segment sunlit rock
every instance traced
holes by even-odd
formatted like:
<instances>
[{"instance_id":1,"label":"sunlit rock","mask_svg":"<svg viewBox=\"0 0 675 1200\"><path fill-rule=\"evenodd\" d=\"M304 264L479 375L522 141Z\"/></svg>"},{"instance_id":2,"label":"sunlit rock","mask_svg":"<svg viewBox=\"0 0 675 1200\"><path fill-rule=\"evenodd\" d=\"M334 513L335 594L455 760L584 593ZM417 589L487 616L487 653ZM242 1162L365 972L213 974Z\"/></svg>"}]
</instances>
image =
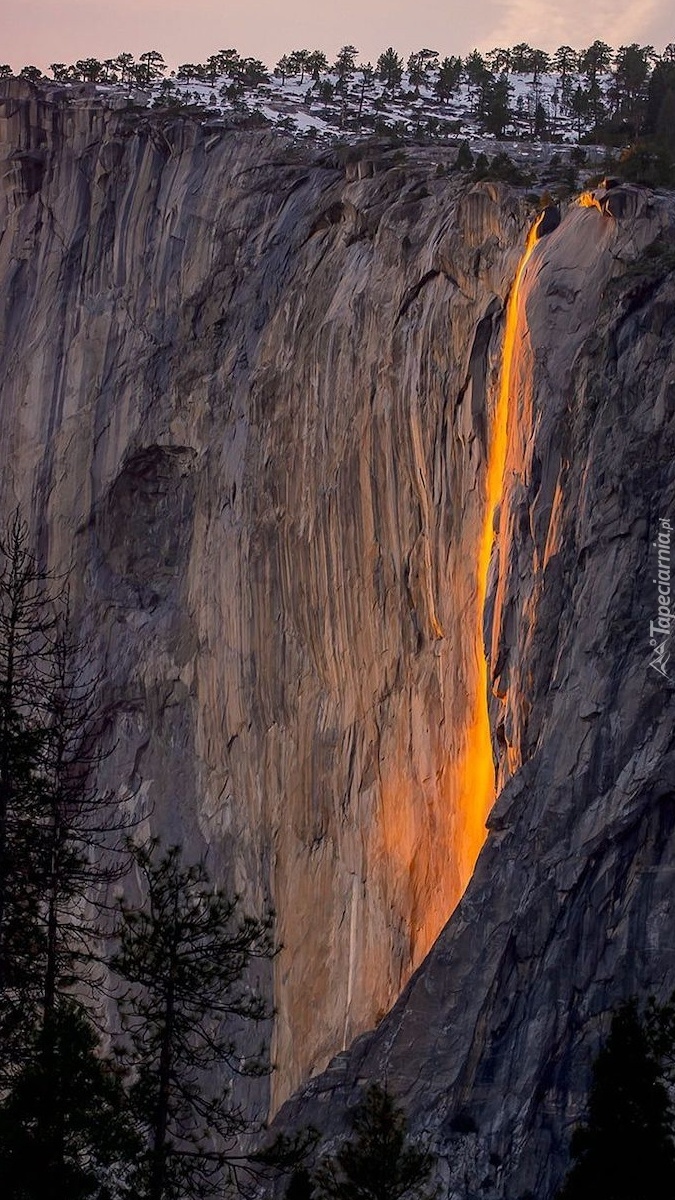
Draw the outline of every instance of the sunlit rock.
<instances>
[{"instance_id":1,"label":"sunlit rock","mask_svg":"<svg viewBox=\"0 0 675 1200\"><path fill-rule=\"evenodd\" d=\"M500 793L488 821L490 832L470 884L453 917L394 1008L374 1034L360 1039L332 1071L311 1082L280 1114L285 1127L310 1120L335 1135L364 1080L385 1079L408 1108L413 1130L424 1131L440 1154L439 1181L452 1197L554 1197L566 1165L571 1130L584 1114L591 1063L612 1008L629 995L668 997L675 985L675 950L672 937L672 876L675 859L675 755L671 718L675 675L660 652L657 546L669 546L675 508L675 279L672 272L675 213L672 200L639 189L630 215L610 216L600 204L571 205L557 229L536 244L522 272L512 343L506 455L485 615L491 726L499 761Z\"/></svg>"},{"instance_id":2,"label":"sunlit rock","mask_svg":"<svg viewBox=\"0 0 675 1200\"><path fill-rule=\"evenodd\" d=\"M109 747L100 782L165 838L203 849L251 907L273 904L283 949L275 963L274 1104L386 1012L439 933L471 874L495 791L479 612L487 580L477 578L477 547L484 535L486 455L499 370L501 318L529 219L524 204L497 184L467 187L384 147L365 161L323 154L313 163L270 133L228 134L184 120L159 120L9 83L0 110L0 277L4 286L1 510L21 504L53 569L72 568L73 600L96 667L104 674ZM39 149L40 178L20 156ZM483 737L478 755L473 730L479 712Z\"/></svg>"}]
</instances>

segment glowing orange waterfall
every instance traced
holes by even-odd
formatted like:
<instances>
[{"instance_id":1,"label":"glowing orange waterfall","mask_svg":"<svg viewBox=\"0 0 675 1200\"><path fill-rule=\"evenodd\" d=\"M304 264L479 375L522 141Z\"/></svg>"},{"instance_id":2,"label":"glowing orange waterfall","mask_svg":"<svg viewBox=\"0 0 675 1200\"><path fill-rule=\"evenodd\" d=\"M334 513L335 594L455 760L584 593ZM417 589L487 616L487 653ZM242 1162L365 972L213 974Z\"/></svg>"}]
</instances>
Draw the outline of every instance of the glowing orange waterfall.
<instances>
[{"instance_id":1,"label":"glowing orange waterfall","mask_svg":"<svg viewBox=\"0 0 675 1200\"><path fill-rule=\"evenodd\" d=\"M518 320L519 293L524 271L537 240L538 220L531 228L508 300L498 395L489 435L486 480L486 504L483 528L478 550L477 573L477 622L476 639L478 668L473 717L467 731L463 769L459 774L460 788L459 803L464 822L462 875L467 882L485 839L485 821L495 799L495 776L488 709L488 666L484 651L483 622L493 538L495 512L501 497L508 444L508 425L510 390Z\"/></svg>"}]
</instances>

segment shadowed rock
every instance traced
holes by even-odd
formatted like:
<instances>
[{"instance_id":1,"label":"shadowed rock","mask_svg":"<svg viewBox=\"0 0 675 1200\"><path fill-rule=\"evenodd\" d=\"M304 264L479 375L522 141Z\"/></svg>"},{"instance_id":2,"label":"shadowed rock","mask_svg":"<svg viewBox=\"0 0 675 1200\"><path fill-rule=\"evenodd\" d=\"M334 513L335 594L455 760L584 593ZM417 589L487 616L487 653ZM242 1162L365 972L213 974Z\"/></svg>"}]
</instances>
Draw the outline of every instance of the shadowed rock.
<instances>
[{"instance_id":1,"label":"shadowed rock","mask_svg":"<svg viewBox=\"0 0 675 1200\"><path fill-rule=\"evenodd\" d=\"M541 238L551 233L557 228L560 223L561 216L559 206L552 204L548 204L544 209L536 224L536 233L537 239Z\"/></svg>"}]
</instances>

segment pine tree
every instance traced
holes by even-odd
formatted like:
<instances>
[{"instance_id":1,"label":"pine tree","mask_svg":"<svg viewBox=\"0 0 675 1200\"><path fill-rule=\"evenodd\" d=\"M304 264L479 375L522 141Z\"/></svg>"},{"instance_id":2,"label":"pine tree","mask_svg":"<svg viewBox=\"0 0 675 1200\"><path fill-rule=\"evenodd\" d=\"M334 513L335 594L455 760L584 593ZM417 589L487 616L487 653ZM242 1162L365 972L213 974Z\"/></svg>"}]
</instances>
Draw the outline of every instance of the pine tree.
<instances>
[{"instance_id":1,"label":"pine tree","mask_svg":"<svg viewBox=\"0 0 675 1200\"><path fill-rule=\"evenodd\" d=\"M380 55L377 62L377 67L378 77L388 91L393 93L400 84L403 76L403 61L393 48L390 47Z\"/></svg>"},{"instance_id":2,"label":"pine tree","mask_svg":"<svg viewBox=\"0 0 675 1200\"><path fill-rule=\"evenodd\" d=\"M486 54L486 60L490 70L494 73L508 72L511 69L512 55L510 48L495 48Z\"/></svg>"},{"instance_id":3,"label":"pine tree","mask_svg":"<svg viewBox=\"0 0 675 1200\"><path fill-rule=\"evenodd\" d=\"M307 61L307 70L312 76L314 83L320 83L321 73L328 70L328 62L326 54L322 51L318 50L313 50L309 55Z\"/></svg>"},{"instance_id":4,"label":"pine tree","mask_svg":"<svg viewBox=\"0 0 675 1200\"><path fill-rule=\"evenodd\" d=\"M589 85L595 85L598 81L598 76L609 68L613 57L612 47L600 40L596 40L592 45L582 52L580 64L581 71L586 75Z\"/></svg>"},{"instance_id":5,"label":"pine tree","mask_svg":"<svg viewBox=\"0 0 675 1200\"><path fill-rule=\"evenodd\" d=\"M457 170L471 170L474 164L474 159L467 140L465 139L460 144L457 156L454 164Z\"/></svg>"},{"instance_id":6,"label":"pine tree","mask_svg":"<svg viewBox=\"0 0 675 1200\"><path fill-rule=\"evenodd\" d=\"M558 47L553 57L553 65L558 72L562 99L564 103L568 103L572 88L571 75L576 70L578 62L578 56L575 50L567 45Z\"/></svg>"},{"instance_id":7,"label":"pine tree","mask_svg":"<svg viewBox=\"0 0 675 1200\"><path fill-rule=\"evenodd\" d=\"M101 1056L97 1036L83 1010L73 1001L60 1001L35 1036L32 1051L0 1109L0 1172L3 1200L105 1200L122 1195L132 1159L140 1149L127 1112L127 1101L120 1077Z\"/></svg>"},{"instance_id":8,"label":"pine tree","mask_svg":"<svg viewBox=\"0 0 675 1200\"><path fill-rule=\"evenodd\" d=\"M151 50L141 54L139 58L139 65L137 69L137 82L142 86L149 87L154 80L159 78L166 69L166 64L161 53L155 50Z\"/></svg>"},{"instance_id":9,"label":"pine tree","mask_svg":"<svg viewBox=\"0 0 675 1200\"><path fill-rule=\"evenodd\" d=\"M442 60L439 66L438 78L435 85L435 89L440 101L446 101L451 97L458 87L461 80L462 63L460 58L456 57L447 57Z\"/></svg>"},{"instance_id":10,"label":"pine tree","mask_svg":"<svg viewBox=\"0 0 675 1200\"><path fill-rule=\"evenodd\" d=\"M122 835L129 832L129 823L115 811L111 801L101 795L92 778L104 755L98 748L101 732L97 696L99 678L86 676L81 646L74 634L67 598L55 623L53 640L49 650L50 686L44 697L44 736L40 767L39 791L35 812L41 857L37 879L40 901L39 923L43 930L44 950L41 960L33 962L33 971L42 981L42 1014L47 1017L60 997L68 997L73 987L95 993L101 981L100 956L96 945L106 932L99 920L107 889L129 869Z\"/></svg>"},{"instance_id":11,"label":"pine tree","mask_svg":"<svg viewBox=\"0 0 675 1200\"><path fill-rule=\"evenodd\" d=\"M408 59L407 68L409 85L415 89L415 95L419 97L419 90L422 85L426 86L428 83L426 64L419 53L412 53Z\"/></svg>"},{"instance_id":12,"label":"pine tree","mask_svg":"<svg viewBox=\"0 0 675 1200\"><path fill-rule=\"evenodd\" d=\"M675 1195L675 1148L672 1141L673 1109L663 1078L663 1071L646 1025L639 1017L635 1000L623 1004L613 1016L609 1036L594 1064L587 1123L574 1132L571 1149L574 1162L558 1200L635 1200L639 1197L666 1197Z\"/></svg>"},{"instance_id":13,"label":"pine tree","mask_svg":"<svg viewBox=\"0 0 675 1200\"><path fill-rule=\"evenodd\" d=\"M374 71L370 62L369 62L360 67L361 83L359 94L359 105L357 115L357 120L360 124L364 105L366 90L373 86L374 78Z\"/></svg>"},{"instance_id":14,"label":"pine tree","mask_svg":"<svg viewBox=\"0 0 675 1200\"><path fill-rule=\"evenodd\" d=\"M405 1115L386 1088L374 1083L368 1090L363 1100L354 1111L351 1123L354 1136L342 1145L335 1156L324 1160L316 1172L315 1193L317 1200L401 1200L405 1198L423 1200L433 1194L427 1188L432 1168L432 1159L429 1154L410 1143L407 1133Z\"/></svg>"},{"instance_id":15,"label":"pine tree","mask_svg":"<svg viewBox=\"0 0 675 1200\"><path fill-rule=\"evenodd\" d=\"M44 842L42 836L42 781L41 768L46 740L46 707L51 688L49 653L55 626L53 599L48 592L50 581L29 549L27 529L17 511L0 539L0 1087L7 1082L11 1069L20 1062L35 1021L42 990L37 964L44 959L45 934L40 905Z\"/></svg>"},{"instance_id":16,"label":"pine tree","mask_svg":"<svg viewBox=\"0 0 675 1200\"><path fill-rule=\"evenodd\" d=\"M291 73L292 63L290 57L287 55L283 55L277 63L274 72L274 74L281 77L282 87L284 86L287 76Z\"/></svg>"},{"instance_id":17,"label":"pine tree","mask_svg":"<svg viewBox=\"0 0 675 1200\"><path fill-rule=\"evenodd\" d=\"M117 67L120 73L120 80L122 84L129 83L133 79L136 69L136 65L133 54L127 52L122 52L117 57L115 61Z\"/></svg>"},{"instance_id":18,"label":"pine tree","mask_svg":"<svg viewBox=\"0 0 675 1200\"><path fill-rule=\"evenodd\" d=\"M98 958L95 933L86 914L97 890L112 877L100 856L110 823L105 820L99 795L87 781L100 756L87 748L96 734L92 727L95 680L83 685L77 662L79 647L71 631L66 590L40 566L29 546L28 529L16 512L0 539L0 1098L0 1159L3 1193L19 1200L103 1195L99 1188L104 1164L113 1150L109 1137L121 1135L124 1099L120 1083L98 1056L98 1040L84 1011L71 997L72 988L92 982L91 968ZM90 854L95 843L99 858Z\"/></svg>"},{"instance_id":19,"label":"pine tree","mask_svg":"<svg viewBox=\"0 0 675 1200\"><path fill-rule=\"evenodd\" d=\"M356 68L356 59L358 55L358 49L354 46L349 44L342 47L338 53L333 69L336 73L338 77L336 83L336 90L346 96L349 82Z\"/></svg>"},{"instance_id":20,"label":"pine tree","mask_svg":"<svg viewBox=\"0 0 675 1200\"><path fill-rule=\"evenodd\" d=\"M300 86L304 83L305 74L309 68L310 52L305 49L298 49L291 52L289 57L290 71L291 74L300 74Z\"/></svg>"},{"instance_id":21,"label":"pine tree","mask_svg":"<svg viewBox=\"0 0 675 1200\"><path fill-rule=\"evenodd\" d=\"M213 886L203 865L183 867L177 847L160 856L155 842L133 851L144 892L141 905L120 904L119 948L112 961L113 970L127 986L120 1000L124 1026L119 1058L135 1072L130 1097L144 1145L134 1183L135 1200L178 1200L188 1194L192 1200L217 1193L237 1176L236 1143L240 1135L251 1132L247 1117L230 1097L233 1075L265 1075L269 1070L262 1046L258 1053L243 1055L232 1032L233 1021L255 1027L272 1017L262 997L245 982L251 960L272 957L271 920L238 916L238 903Z\"/></svg>"},{"instance_id":22,"label":"pine tree","mask_svg":"<svg viewBox=\"0 0 675 1200\"><path fill-rule=\"evenodd\" d=\"M26 527L17 513L0 540L0 866L0 1086L6 1085L24 1060L31 1037L54 1009L58 998L69 996L75 984L81 989L96 982L99 901L105 888L125 867L114 851L122 826L91 780L102 755L93 748L97 741L96 678L85 678L82 649L73 633L66 589L41 569L30 549Z\"/></svg>"},{"instance_id":23,"label":"pine tree","mask_svg":"<svg viewBox=\"0 0 675 1200\"><path fill-rule=\"evenodd\" d=\"M579 84L570 97L570 111L576 117L577 133L577 141L581 141L582 131L589 114L589 95Z\"/></svg>"},{"instance_id":24,"label":"pine tree","mask_svg":"<svg viewBox=\"0 0 675 1200\"><path fill-rule=\"evenodd\" d=\"M478 50L474 50L466 59L464 65L464 72L472 93L474 111L479 118L484 114L486 98L495 81L494 76L488 68L485 60Z\"/></svg>"},{"instance_id":25,"label":"pine tree","mask_svg":"<svg viewBox=\"0 0 675 1200\"><path fill-rule=\"evenodd\" d=\"M650 68L650 61L654 53L653 46L642 46L635 43L619 48L615 61L614 84L613 90L617 112L630 122L634 137L638 137L647 106Z\"/></svg>"},{"instance_id":26,"label":"pine tree","mask_svg":"<svg viewBox=\"0 0 675 1200\"><path fill-rule=\"evenodd\" d=\"M480 116L486 131L494 134L498 137L502 137L506 127L512 119L509 103L510 93L510 86L506 75L502 75L498 80L494 80L492 75L485 85Z\"/></svg>"},{"instance_id":27,"label":"pine tree","mask_svg":"<svg viewBox=\"0 0 675 1200\"><path fill-rule=\"evenodd\" d=\"M533 52L532 48L526 43L520 43L511 48L511 69L514 73L523 74L527 73L532 69L531 65Z\"/></svg>"}]
</instances>

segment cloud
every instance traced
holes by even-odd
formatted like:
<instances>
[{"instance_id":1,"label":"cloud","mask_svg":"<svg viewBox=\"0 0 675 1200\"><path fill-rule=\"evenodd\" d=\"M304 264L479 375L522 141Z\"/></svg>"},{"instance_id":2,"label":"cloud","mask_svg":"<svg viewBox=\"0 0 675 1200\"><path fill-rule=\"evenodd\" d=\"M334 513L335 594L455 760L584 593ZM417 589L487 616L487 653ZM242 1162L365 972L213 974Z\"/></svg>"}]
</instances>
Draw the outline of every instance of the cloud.
<instances>
[{"instance_id":1,"label":"cloud","mask_svg":"<svg viewBox=\"0 0 675 1200\"><path fill-rule=\"evenodd\" d=\"M552 5L531 0L509 0L499 6L500 19L491 31L492 44L508 46L522 41L551 50L562 44L569 44L578 49L587 46L597 39L610 43L614 48L632 42L649 43L652 38L663 39L667 24L665 5L657 0L594 0L591 6L587 0L565 0L564 4Z\"/></svg>"}]
</instances>

